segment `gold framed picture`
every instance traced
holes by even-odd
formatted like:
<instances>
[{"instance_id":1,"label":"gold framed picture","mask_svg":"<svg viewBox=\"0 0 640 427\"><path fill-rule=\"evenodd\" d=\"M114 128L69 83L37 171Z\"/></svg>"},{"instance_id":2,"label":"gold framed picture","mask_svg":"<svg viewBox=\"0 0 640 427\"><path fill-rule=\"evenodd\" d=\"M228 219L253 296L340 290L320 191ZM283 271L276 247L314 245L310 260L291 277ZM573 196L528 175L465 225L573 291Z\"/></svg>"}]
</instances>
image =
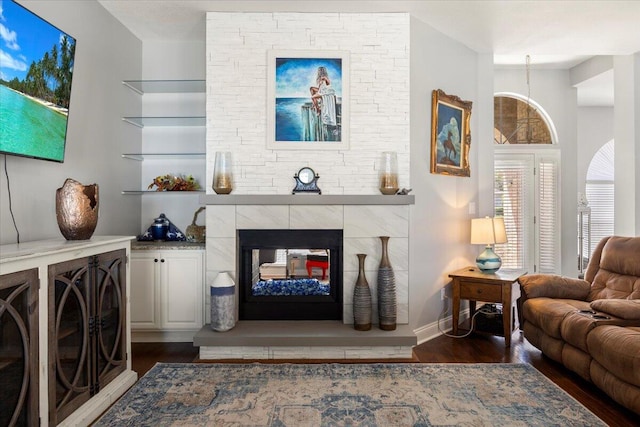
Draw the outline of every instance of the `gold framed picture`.
<instances>
[{"instance_id":1,"label":"gold framed picture","mask_svg":"<svg viewBox=\"0 0 640 427\"><path fill-rule=\"evenodd\" d=\"M471 142L470 121L472 102L462 100L457 96L445 94L441 89L432 91L431 173L466 177L470 177L469 152Z\"/></svg>"}]
</instances>

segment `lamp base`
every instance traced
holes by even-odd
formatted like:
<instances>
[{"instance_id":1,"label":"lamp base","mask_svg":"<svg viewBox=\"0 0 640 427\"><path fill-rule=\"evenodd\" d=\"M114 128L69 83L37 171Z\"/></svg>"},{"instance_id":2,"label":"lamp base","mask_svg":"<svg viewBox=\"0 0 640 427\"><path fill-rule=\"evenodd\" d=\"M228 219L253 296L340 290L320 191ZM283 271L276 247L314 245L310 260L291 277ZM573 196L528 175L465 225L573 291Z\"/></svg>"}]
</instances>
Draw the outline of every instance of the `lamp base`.
<instances>
[{"instance_id":1,"label":"lamp base","mask_svg":"<svg viewBox=\"0 0 640 427\"><path fill-rule=\"evenodd\" d=\"M492 250L491 246L488 245L481 254L479 254L476 260L477 267L484 273L493 273L497 271L501 266L502 262L500 257Z\"/></svg>"}]
</instances>

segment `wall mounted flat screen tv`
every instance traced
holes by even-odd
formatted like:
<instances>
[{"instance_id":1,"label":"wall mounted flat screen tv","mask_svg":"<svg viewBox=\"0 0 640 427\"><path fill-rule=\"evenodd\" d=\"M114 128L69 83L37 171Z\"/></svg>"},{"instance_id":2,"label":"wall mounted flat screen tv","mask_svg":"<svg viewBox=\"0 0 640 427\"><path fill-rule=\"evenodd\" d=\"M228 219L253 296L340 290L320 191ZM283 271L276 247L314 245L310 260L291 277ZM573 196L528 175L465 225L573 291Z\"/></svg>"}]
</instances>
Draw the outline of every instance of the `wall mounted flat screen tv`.
<instances>
[{"instance_id":1,"label":"wall mounted flat screen tv","mask_svg":"<svg viewBox=\"0 0 640 427\"><path fill-rule=\"evenodd\" d=\"M65 147L74 62L76 40L40 17L13 1L0 0L0 153L10 154L59 162L64 162Z\"/></svg>"}]
</instances>

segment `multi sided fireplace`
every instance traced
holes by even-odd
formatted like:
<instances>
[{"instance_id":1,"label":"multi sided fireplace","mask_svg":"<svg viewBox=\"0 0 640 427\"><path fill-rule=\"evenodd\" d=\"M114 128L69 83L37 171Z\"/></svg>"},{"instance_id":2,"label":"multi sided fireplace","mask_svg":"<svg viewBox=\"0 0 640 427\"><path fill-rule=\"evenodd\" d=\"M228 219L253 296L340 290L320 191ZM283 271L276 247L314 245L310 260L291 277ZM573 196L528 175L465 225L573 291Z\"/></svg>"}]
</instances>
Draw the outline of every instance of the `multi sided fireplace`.
<instances>
[{"instance_id":1,"label":"multi sided fireplace","mask_svg":"<svg viewBox=\"0 0 640 427\"><path fill-rule=\"evenodd\" d=\"M341 320L343 311L342 294L342 270L343 230L278 230L238 230L239 320Z\"/></svg>"}]
</instances>

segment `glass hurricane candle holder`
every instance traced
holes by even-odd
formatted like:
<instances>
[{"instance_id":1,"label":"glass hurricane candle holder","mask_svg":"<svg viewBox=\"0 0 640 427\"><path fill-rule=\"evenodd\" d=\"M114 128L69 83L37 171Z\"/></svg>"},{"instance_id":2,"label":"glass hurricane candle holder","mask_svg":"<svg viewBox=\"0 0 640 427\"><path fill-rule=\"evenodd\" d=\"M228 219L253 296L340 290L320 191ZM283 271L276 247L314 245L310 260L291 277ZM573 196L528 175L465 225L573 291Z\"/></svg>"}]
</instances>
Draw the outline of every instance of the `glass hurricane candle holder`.
<instances>
[{"instance_id":1,"label":"glass hurricane candle holder","mask_svg":"<svg viewBox=\"0 0 640 427\"><path fill-rule=\"evenodd\" d=\"M379 176L380 187L379 188L382 194L387 195L392 195L396 194L399 188L398 183L398 171L397 152L384 152L382 153Z\"/></svg>"},{"instance_id":2,"label":"glass hurricane candle holder","mask_svg":"<svg viewBox=\"0 0 640 427\"><path fill-rule=\"evenodd\" d=\"M216 152L215 158L214 171L213 184L212 186L214 191L218 194L230 194L233 188L231 152Z\"/></svg>"}]
</instances>

